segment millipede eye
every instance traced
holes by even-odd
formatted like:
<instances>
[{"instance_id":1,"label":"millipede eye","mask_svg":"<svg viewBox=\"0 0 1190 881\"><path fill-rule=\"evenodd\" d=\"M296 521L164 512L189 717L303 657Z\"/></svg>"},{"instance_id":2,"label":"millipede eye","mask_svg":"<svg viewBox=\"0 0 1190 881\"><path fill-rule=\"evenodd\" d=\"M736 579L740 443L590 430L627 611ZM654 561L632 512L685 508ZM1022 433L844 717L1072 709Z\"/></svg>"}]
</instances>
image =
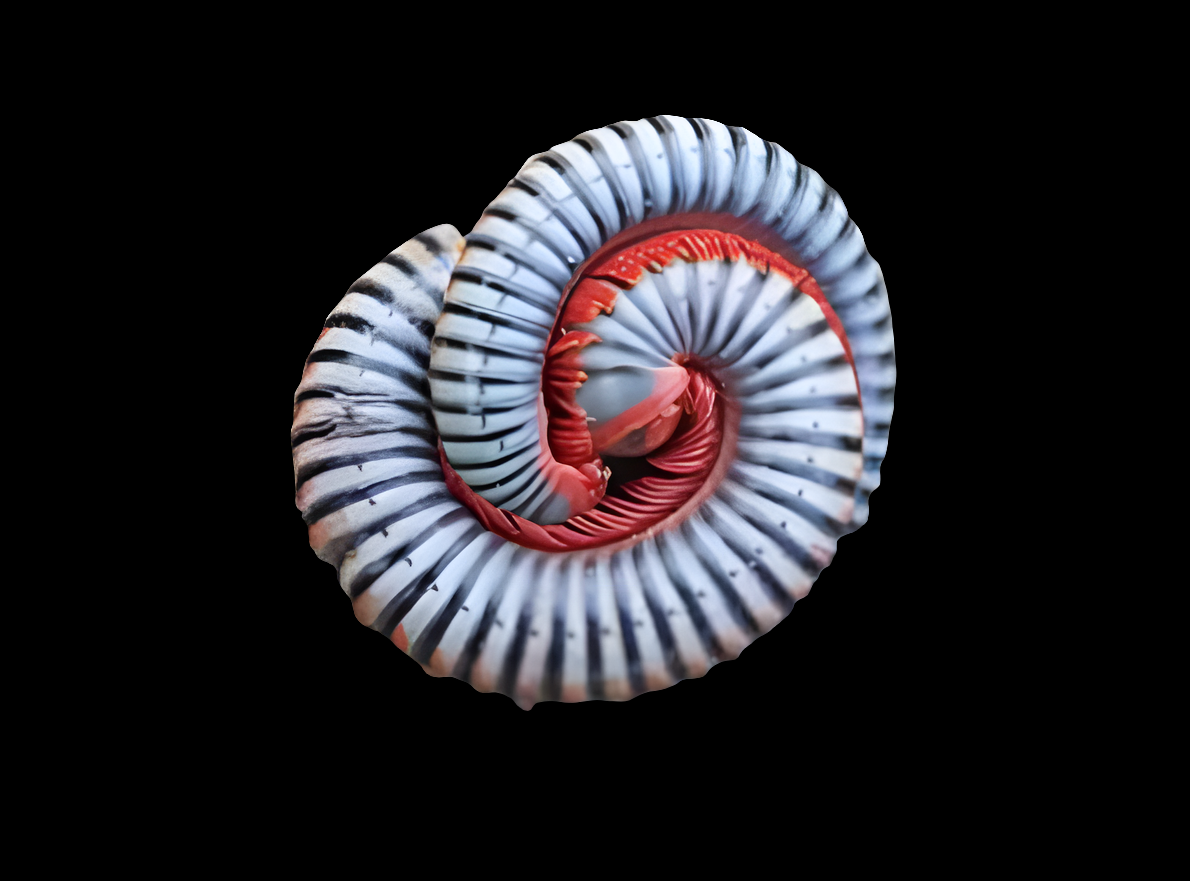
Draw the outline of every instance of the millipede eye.
<instances>
[{"instance_id":1,"label":"millipede eye","mask_svg":"<svg viewBox=\"0 0 1190 881\"><path fill-rule=\"evenodd\" d=\"M532 158L483 213L465 241L452 226L434 227L405 243L357 281L326 321L296 395L292 436L297 498L317 554L334 565L362 623L381 632L435 675L452 675L530 706L538 700L624 699L707 671L780 621L833 557L838 538L863 524L887 443L895 369L887 298L881 273L835 192L779 146L710 120L666 116L595 129Z\"/></svg>"}]
</instances>

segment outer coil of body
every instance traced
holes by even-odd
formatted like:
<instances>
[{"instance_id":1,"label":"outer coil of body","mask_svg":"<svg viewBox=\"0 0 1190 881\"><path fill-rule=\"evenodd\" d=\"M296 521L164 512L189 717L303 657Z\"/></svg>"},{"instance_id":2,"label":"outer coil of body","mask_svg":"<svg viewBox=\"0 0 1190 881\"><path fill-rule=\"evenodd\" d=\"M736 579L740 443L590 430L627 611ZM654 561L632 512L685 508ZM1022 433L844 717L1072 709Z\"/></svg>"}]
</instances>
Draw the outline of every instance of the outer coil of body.
<instances>
[{"instance_id":1,"label":"outer coil of body","mask_svg":"<svg viewBox=\"0 0 1190 881\"><path fill-rule=\"evenodd\" d=\"M469 236L467 251L453 227L437 227L408 241L354 284L327 321L295 396L293 439L297 498L318 556L336 566L361 622L384 633L433 673L461 677L482 690L502 691L526 707L538 700L624 699L702 673L715 662L729 658L784 617L829 560L837 537L866 520L866 497L876 485L891 413L892 339L882 278L836 194L779 147L709 121L665 118L597 130L530 160ZM446 403L496 380L535 387L542 357L531 340L544 344L559 297L574 268L617 231L644 218L675 212L720 211L761 220L786 239L818 281L846 329L863 394L863 463L842 461L839 443L822 447L839 460L826 470L807 464L798 441L782 437L780 414L757 413L753 435L742 426L738 464L704 506L677 527L620 550L548 553L521 547L487 532L446 488L437 454L438 432L461 473L481 462L472 427L535 443L536 422L509 420L516 407ZM806 521L825 537L812 548L787 526ZM535 298L541 315L500 309ZM837 505L840 487L854 495L853 513ZM474 368L476 346L486 346L488 363Z\"/></svg>"},{"instance_id":2,"label":"outer coil of body","mask_svg":"<svg viewBox=\"0 0 1190 881\"><path fill-rule=\"evenodd\" d=\"M593 130L530 159L478 221L446 294L447 310L439 322L430 366L435 415L449 459L464 480L489 502L531 519L550 504L549 494L539 491L541 479L512 452L534 455L541 450L535 417L541 358L563 289L575 268L612 237L640 223L670 215L698 213L728 214L755 222L788 246L796 264L810 271L841 320L854 354L864 412L864 473L856 489L855 525L867 521L867 497L879 482L879 467L886 449L895 373L891 322L882 275L840 199L813 170L800 165L787 151L746 131L707 120L665 116ZM507 431L505 445L494 451L487 439ZM474 354L491 353L485 363Z\"/></svg>"}]
</instances>

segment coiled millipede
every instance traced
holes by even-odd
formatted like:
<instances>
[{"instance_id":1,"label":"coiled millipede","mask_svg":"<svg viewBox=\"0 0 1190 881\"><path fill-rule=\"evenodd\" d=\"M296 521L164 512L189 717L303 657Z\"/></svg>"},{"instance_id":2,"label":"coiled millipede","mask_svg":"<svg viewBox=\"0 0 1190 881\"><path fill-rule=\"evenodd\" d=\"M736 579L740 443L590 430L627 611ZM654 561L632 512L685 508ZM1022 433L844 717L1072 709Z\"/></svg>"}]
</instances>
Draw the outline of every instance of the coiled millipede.
<instances>
[{"instance_id":1,"label":"coiled millipede","mask_svg":"<svg viewBox=\"0 0 1190 881\"><path fill-rule=\"evenodd\" d=\"M512 697L524 708L543 700L625 699L706 673L782 620L833 558L838 538L863 524L886 447L895 374L891 320L882 274L836 192L779 146L710 120L666 116L594 129L529 160L484 212L466 240L451 226L436 226L403 244L354 283L326 321L297 388L292 434L296 497L317 556L335 566L360 622L384 634L435 675L450 675Z\"/></svg>"}]
</instances>

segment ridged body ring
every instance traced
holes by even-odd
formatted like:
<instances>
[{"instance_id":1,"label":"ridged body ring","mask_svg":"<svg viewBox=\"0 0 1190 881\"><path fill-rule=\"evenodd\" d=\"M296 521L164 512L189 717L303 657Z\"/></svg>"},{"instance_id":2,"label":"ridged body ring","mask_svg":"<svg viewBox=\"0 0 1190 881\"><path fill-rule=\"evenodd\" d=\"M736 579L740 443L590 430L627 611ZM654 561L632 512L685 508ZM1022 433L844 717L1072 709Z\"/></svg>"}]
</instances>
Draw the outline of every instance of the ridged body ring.
<instances>
[{"instance_id":1,"label":"ridged body ring","mask_svg":"<svg viewBox=\"0 0 1190 881\"><path fill-rule=\"evenodd\" d=\"M895 376L891 319L882 274L836 192L779 146L711 120L666 116L594 129L531 159L485 211L466 240L450 225L433 227L403 244L359 279L327 318L295 394L292 442L297 502L317 556L335 566L359 621L383 634L435 675L451 675L530 707L537 701L624 700L701 674L739 652L785 617L835 555L837 539L864 524L887 444Z\"/></svg>"}]
</instances>

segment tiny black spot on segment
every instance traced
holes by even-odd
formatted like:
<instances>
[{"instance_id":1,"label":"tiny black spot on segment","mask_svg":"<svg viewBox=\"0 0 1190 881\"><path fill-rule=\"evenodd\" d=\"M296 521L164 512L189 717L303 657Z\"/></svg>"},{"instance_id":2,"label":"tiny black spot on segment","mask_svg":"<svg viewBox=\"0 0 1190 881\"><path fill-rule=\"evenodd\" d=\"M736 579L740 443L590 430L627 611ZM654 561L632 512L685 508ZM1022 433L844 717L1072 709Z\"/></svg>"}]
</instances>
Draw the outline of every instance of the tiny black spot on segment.
<instances>
[{"instance_id":1,"label":"tiny black spot on segment","mask_svg":"<svg viewBox=\"0 0 1190 881\"><path fill-rule=\"evenodd\" d=\"M798 491L798 496L802 496L803 495L803 491L804 490L800 489Z\"/></svg>"},{"instance_id":2,"label":"tiny black spot on segment","mask_svg":"<svg viewBox=\"0 0 1190 881\"><path fill-rule=\"evenodd\" d=\"M369 499L369 503L371 506L375 506L376 504L374 500L373 499Z\"/></svg>"},{"instance_id":3,"label":"tiny black spot on segment","mask_svg":"<svg viewBox=\"0 0 1190 881\"><path fill-rule=\"evenodd\" d=\"M733 570L729 571L729 577L736 577L738 573L738 570Z\"/></svg>"},{"instance_id":4,"label":"tiny black spot on segment","mask_svg":"<svg viewBox=\"0 0 1190 881\"><path fill-rule=\"evenodd\" d=\"M410 557L405 557L405 561L410 567L412 566L412 562Z\"/></svg>"},{"instance_id":5,"label":"tiny black spot on segment","mask_svg":"<svg viewBox=\"0 0 1190 881\"><path fill-rule=\"evenodd\" d=\"M787 525L786 521L782 521L780 525L782 529L786 529Z\"/></svg>"},{"instance_id":6,"label":"tiny black spot on segment","mask_svg":"<svg viewBox=\"0 0 1190 881\"><path fill-rule=\"evenodd\" d=\"M604 626L601 631L603 635L610 635L611 632L609 627Z\"/></svg>"},{"instance_id":7,"label":"tiny black spot on segment","mask_svg":"<svg viewBox=\"0 0 1190 881\"><path fill-rule=\"evenodd\" d=\"M705 591L698 591L696 595L700 598L705 598L706 594L705 595Z\"/></svg>"},{"instance_id":8,"label":"tiny black spot on segment","mask_svg":"<svg viewBox=\"0 0 1190 881\"><path fill-rule=\"evenodd\" d=\"M535 636L539 635L539 631L535 629L531 629L530 634L530 635L535 637Z\"/></svg>"},{"instance_id":9,"label":"tiny black spot on segment","mask_svg":"<svg viewBox=\"0 0 1190 881\"><path fill-rule=\"evenodd\" d=\"M433 584L430 589L436 592L438 591L438 588L436 584Z\"/></svg>"},{"instance_id":10,"label":"tiny black spot on segment","mask_svg":"<svg viewBox=\"0 0 1190 881\"><path fill-rule=\"evenodd\" d=\"M763 555L763 551L762 548L758 547L755 550L755 551L757 555Z\"/></svg>"},{"instance_id":11,"label":"tiny black spot on segment","mask_svg":"<svg viewBox=\"0 0 1190 881\"><path fill-rule=\"evenodd\" d=\"M503 623L500 619L496 618L495 621L496 626L503 628Z\"/></svg>"},{"instance_id":12,"label":"tiny black spot on segment","mask_svg":"<svg viewBox=\"0 0 1190 881\"><path fill-rule=\"evenodd\" d=\"M819 423L816 421L812 423L812 427L816 429L819 427Z\"/></svg>"},{"instance_id":13,"label":"tiny black spot on segment","mask_svg":"<svg viewBox=\"0 0 1190 881\"><path fill-rule=\"evenodd\" d=\"M634 625L638 627L642 627L643 626L643 622L639 620L634 620Z\"/></svg>"},{"instance_id":14,"label":"tiny black spot on segment","mask_svg":"<svg viewBox=\"0 0 1190 881\"><path fill-rule=\"evenodd\" d=\"M469 611L469 609L467 606L463 605L461 608L463 612Z\"/></svg>"},{"instance_id":15,"label":"tiny black spot on segment","mask_svg":"<svg viewBox=\"0 0 1190 881\"><path fill-rule=\"evenodd\" d=\"M575 635L573 631L568 631L566 636L570 639L574 639Z\"/></svg>"},{"instance_id":16,"label":"tiny black spot on segment","mask_svg":"<svg viewBox=\"0 0 1190 881\"><path fill-rule=\"evenodd\" d=\"M385 536L383 537L388 537L388 534L387 529L382 528L382 534Z\"/></svg>"},{"instance_id":17,"label":"tiny black spot on segment","mask_svg":"<svg viewBox=\"0 0 1190 881\"><path fill-rule=\"evenodd\" d=\"M358 464L357 466L358 470L362 472L362 464Z\"/></svg>"}]
</instances>

